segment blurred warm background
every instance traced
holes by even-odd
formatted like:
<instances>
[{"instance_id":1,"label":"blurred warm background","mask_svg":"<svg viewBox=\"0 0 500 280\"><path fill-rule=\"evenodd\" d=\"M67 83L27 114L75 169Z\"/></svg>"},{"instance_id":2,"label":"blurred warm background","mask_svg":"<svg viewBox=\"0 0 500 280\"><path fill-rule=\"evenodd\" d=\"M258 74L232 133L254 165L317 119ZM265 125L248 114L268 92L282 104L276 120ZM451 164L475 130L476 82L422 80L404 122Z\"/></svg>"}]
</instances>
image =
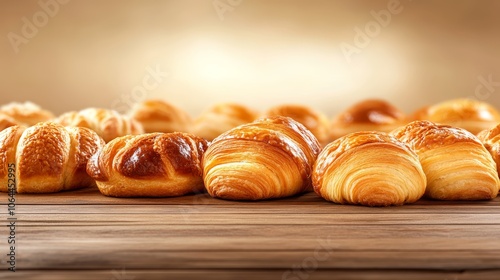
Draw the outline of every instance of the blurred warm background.
<instances>
[{"instance_id":1,"label":"blurred warm background","mask_svg":"<svg viewBox=\"0 0 500 280\"><path fill-rule=\"evenodd\" d=\"M145 98L163 98L196 115L210 104L223 101L240 102L261 110L279 103L298 103L308 105L331 116L348 105L369 97L386 98L408 113L423 105L457 97L469 97L487 101L500 108L500 1L411 1L407 0L395 1L273 0L147 0L143 1L121 0L74 0L70 1L42 0L35 1L1 0L0 5L0 94L0 104L30 100L58 114L91 106L121 109ZM363 31L368 26L373 37L347 59L341 48L342 42L355 47L356 27ZM397 5L399 13L393 14L386 26L375 26L373 13L388 9L388 5Z\"/></svg>"}]
</instances>

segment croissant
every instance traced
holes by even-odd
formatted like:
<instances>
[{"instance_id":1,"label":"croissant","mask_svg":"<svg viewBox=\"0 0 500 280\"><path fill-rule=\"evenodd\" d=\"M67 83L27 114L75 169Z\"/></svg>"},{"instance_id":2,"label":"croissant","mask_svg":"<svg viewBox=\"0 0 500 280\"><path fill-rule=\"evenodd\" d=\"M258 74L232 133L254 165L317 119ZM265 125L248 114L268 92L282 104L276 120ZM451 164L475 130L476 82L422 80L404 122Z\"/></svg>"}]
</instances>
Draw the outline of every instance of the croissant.
<instances>
[{"instance_id":1,"label":"croissant","mask_svg":"<svg viewBox=\"0 0 500 280\"><path fill-rule=\"evenodd\" d=\"M201 158L207 147L208 142L201 138L185 133L177 132L173 133L152 133L140 135L131 135L117 138L108 143L89 160L87 167L87 173L96 180L100 192L106 196L123 197L158 197L179 196L204 189L202 175Z\"/></svg>"},{"instance_id":2,"label":"croissant","mask_svg":"<svg viewBox=\"0 0 500 280\"><path fill-rule=\"evenodd\" d=\"M108 142L117 137L128 135L134 135L143 133L144 131L141 124L127 116L125 116L113 110L89 108L76 112L76 111L64 113L54 121L66 126L81 127L86 127L93 130L107 142Z\"/></svg>"},{"instance_id":3,"label":"croissant","mask_svg":"<svg viewBox=\"0 0 500 280\"><path fill-rule=\"evenodd\" d=\"M211 141L221 134L239 125L253 122L258 115L250 109L242 105L230 103L222 103L214 106L205 111L195 120L192 133Z\"/></svg>"},{"instance_id":4,"label":"croissant","mask_svg":"<svg viewBox=\"0 0 500 280\"><path fill-rule=\"evenodd\" d=\"M349 134L334 141L326 146L319 155L314 165L312 176L314 191L320 196L329 201L344 204L356 204L368 206L389 206L415 202L424 195L426 187L426 177L416 153L403 143L394 137L382 132L368 131L362 131Z\"/></svg>"},{"instance_id":5,"label":"croissant","mask_svg":"<svg viewBox=\"0 0 500 280\"><path fill-rule=\"evenodd\" d=\"M426 197L442 200L475 200L490 199L497 196L500 184L496 169L496 165L489 153L476 136L464 129L433 123L429 121L414 121L391 132L395 137L407 144L417 152L427 179Z\"/></svg>"},{"instance_id":6,"label":"croissant","mask_svg":"<svg viewBox=\"0 0 500 280\"><path fill-rule=\"evenodd\" d=\"M497 169L497 173L500 174L500 124L497 124L497 125L489 129L481 131L477 136L491 155L493 159L496 164Z\"/></svg>"},{"instance_id":7,"label":"croissant","mask_svg":"<svg viewBox=\"0 0 500 280\"><path fill-rule=\"evenodd\" d=\"M136 104L132 109L131 114L130 112L131 117L141 123L146 133L157 132L162 132L166 133L173 132L187 132L191 131L192 122L191 118L187 113L176 107L162 100L148 100Z\"/></svg>"},{"instance_id":8,"label":"croissant","mask_svg":"<svg viewBox=\"0 0 500 280\"><path fill-rule=\"evenodd\" d=\"M474 134L476 134L483 130L488 129L500 122L500 114L494 107L487 103L475 100L465 99L455 99L436 104L427 108L427 110L422 109L418 117L421 120L427 120L436 123L440 123L463 128Z\"/></svg>"},{"instance_id":9,"label":"croissant","mask_svg":"<svg viewBox=\"0 0 500 280\"><path fill-rule=\"evenodd\" d=\"M330 134L331 139L333 140L353 132L362 131L374 131L389 132L398 127L405 124L406 120L406 117L404 113L394 106L386 101L377 99L369 99L355 104L343 112L339 114L332 120Z\"/></svg>"},{"instance_id":10,"label":"croissant","mask_svg":"<svg viewBox=\"0 0 500 280\"><path fill-rule=\"evenodd\" d=\"M22 126L12 126L0 132L0 168L0 191L7 193L8 179L13 177L6 172L13 166L15 170L15 178L18 193L51 193L91 186L95 186L95 182L86 174L86 164L91 155L104 145L103 140L92 130L85 128L72 128L49 122L43 122L27 128Z\"/></svg>"},{"instance_id":11,"label":"croissant","mask_svg":"<svg viewBox=\"0 0 500 280\"><path fill-rule=\"evenodd\" d=\"M215 139L208 148L203 158L203 177L206 189L212 197L235 200L258 200L291 196L308 190L311 186L310 176L313 164L320 150L319 143L312 133L301 124L288 117L275 116L258 120L252 123L239 126L224 133Z\"/></svg>"},{"instance_id":12,"label":"croissant","mask_svg":"<svg viewBox=\"0 0 500 280\"><path fill-rule=\"evenodd\" d=\"M37 124L37 123L52 120L55 116L50 112L41 108L37 105L31 102L18 103L16 102L11 102L11 103L4 105L0 108L0 112L10 117L15 120L16 124L30 126Z\"/></svg>"},{"instance_id":13,"label":"croissant","mask_svg":"<svg viewBox=\"0 0 500 280\"><path fill-rule=\"evenodd\" d=\"M310 130L320 143L324 145L329 142L329 124L328 119L324 115L309 108L305 106L299 105L286 104L273 107L268 110L265 115L268 116L282 116L289 117L302 124L309 130Z\"/></svg>"}]
</instances>

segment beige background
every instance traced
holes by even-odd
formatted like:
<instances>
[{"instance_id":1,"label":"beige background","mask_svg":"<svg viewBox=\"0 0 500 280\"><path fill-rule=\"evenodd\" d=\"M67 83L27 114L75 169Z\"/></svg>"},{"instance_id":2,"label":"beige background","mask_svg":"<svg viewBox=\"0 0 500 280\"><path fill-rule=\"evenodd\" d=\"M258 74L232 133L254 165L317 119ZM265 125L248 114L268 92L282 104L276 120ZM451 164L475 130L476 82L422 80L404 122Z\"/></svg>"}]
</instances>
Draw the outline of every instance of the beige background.
<instances>
[{"instance_id":1,"label":"beige background","mask_svg":"<svg viewBox=\"0 0 500 280\"><path fill-rule=\"evenodd\" d=\"M73 0L59 7L59 11L25 44L21 44L17 54L8 38L10 32L22 35L23 16L32 21L37 12L43 11L38 1L1 0L0 5L0 88L0 104L16 101L31 100L57 113L93 106L124 109L120 97L132 97L132 101L139 101L144 97L165 99L184 108L194 116L212 103L227 101L240 102L261 110L278 103L302 103L322 111L330 116L354 102L371 97L386 98L407 112L423 105L451 98L473 96L480 83L480 77L499 82L487 91L483 87L478 97L500 107L500 1L401 1L402 12L393 15L389 24L381 29L349 64L339 47L342 42L353 44L356 26L362 29L374 19L370 12L386 9L389 1L294 1L246 0L219 17L212 0L142 1L108 0ZM147 67L158 68L170 75L155 87L151 87L141 96L132 93L148 74ZM232 0L217 0L224 3Z\"/></svg>"}]
</instances>

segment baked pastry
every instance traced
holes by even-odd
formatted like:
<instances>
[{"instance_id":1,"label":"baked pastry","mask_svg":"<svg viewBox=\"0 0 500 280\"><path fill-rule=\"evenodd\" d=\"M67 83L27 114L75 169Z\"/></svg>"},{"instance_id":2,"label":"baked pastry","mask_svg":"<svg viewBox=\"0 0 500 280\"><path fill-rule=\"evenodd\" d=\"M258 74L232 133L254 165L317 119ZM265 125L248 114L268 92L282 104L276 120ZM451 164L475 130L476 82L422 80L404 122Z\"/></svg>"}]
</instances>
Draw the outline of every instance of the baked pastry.
<instances>
[{"instance_id":1,"label":"baked pastry","mask_svg":"<svg viewBox=\"0 0 500 280\"><path fill-rule=\"evenodd\" d=\"M488 129L500 122L500 114L495 108L488 103L469 99L455 99L436 104L421 113L419 117L422 120L426 120L434 122L463 128L474 134L476 134L483 130Z\"/></svg>"},{"instance_id":2,"label":"baked pastry","mask_svg":"<svg viewBox=\"0 0 500 280\"><path fill-rule=\"evenodd\" d=\"M231 103L221 103L209 108L200 115L195 121L192 133L211 141L222 133L242 124L246 124L252 122L257 118L257 114L250 109L242 105Z\"/></svg>"},{"instance_id":3,"label":"baked pastry","mask_svg":"<svg viewBox=\"0 0 500 280\"><path fill-rule=\"evenodd\" d=\"M91 155L104 145L103 140L92 130L85 128L64 127L58 124L50 122L43 122L27 128L22 126L12 126L0 132L0 191L8 192L8 168L15 164L15 178L17 185L17 193L50 193L86 187L95 185L95 181L86 174L86 164Z\"/></svg>"},{"instance_id":4,"label":"baked pastry","mask_svg":"<svg viewBox=\"0 0 500 280\"><path fill-rule=\"evenodd\" d=\"M499 175L500 173L500 124L497 125L489 129L481 131L477 136L491 155L496 164L497 172Z\"/></svg>"},{"instance_id":5,"label":"baked pastry","mask_svg":"<svg viewBox=\"0 0 500 280\"><path fill-rule=\"evenodd\" d=\"M96 180L100 192L106 196L123 197L161 197L178 196L203 190L201 159L203 154L207 147L208 142L200 137L185 133L177 132L173 133L154 133L139 135L131 135L117 138L108 143L89 160L87 167L87 173Z\"/></svg>"},{"instance_id":6,"label":"baked pastry","mask_svg":"<svg viewBox=\"0 0 500 280\"><path fill-rule=\"evenodd\" d=\"M426 187L426 178L416 153L403 143L387 133L371 131L362 131L349 134L334 141L326 146L319 155L313 169L312 180L315 192L326 200L343 204L356 204L368 206L383 206L400 205L417 201L424 195Z\"/></svg>"},{"instance_id":7,"label":"baked pastry","mask_svg":"<svg viewBox=\"0 0 500 280\"><path fill-rule=\"evenodd\" d=\"M187 132L191 131L192 121L191 117L184 111L162 100L148 100L136 104L130 113L131 117L141 123L146 133L159 132L169 133L170 132Z\"/></svg>"},{"instance_id":8,"label":"baked pastry","mask_svg":"<svg viewBox=\"0 0 500 280\"><path fill-rule=\"evenodd\" d=\"M10 117L16 121L16 124L30 126L37 124L37 123L52 120L55 116L50 112L41 108L37 105L31 102L27 102L21 103L14 102L7 104L0 107L0 112Z\"/></svg>"},{"instance_id":9,"label":"baked pastry","mask_svg":"<svg viewBox=\"0 0 500 280\"><path fill-rule=\"evenodd\" d=\"M288 117L278 116L260 119L252 123L239 126L224 133L215 139L208 148L203 158L203 176L206 189L212 197L235 200L258 200L291 196L309 190L311 186L310 176L313 164L320 150L319 143L312 133L301 124Z\"/></svg>"},{"instance_id":10,"label":"baked pastry","mask_svg":"<svg viewBox=\"0 0 500 280\"><path fill-rule=\"evenodd\" d=\"M11 117L7 115L0 112L0 131L1 131L9 127L16 125L19 125L22 124Z\"/></svg>"},{"instance_id":11,"label":"baked pastry","mask_svg":"<svg viewBox=\"0 0 500 280\"><path fill-rule=\"evenodd\" d=\"M332 140L333 140L353 132L362 131L374 131L389 132L398 127L405 124L406 118L404 113L394 106L386 101L377 99L370 99L355 104L343 112L338 115L332 120L330 134Z\"/></svg>"},{"instance_id":12,"label":"baked pastry","mask_svg":"<svg viewBox=\"0 0 500 280\"><path fill-rule=\"evenodd\" d=\"M135 135L143 133L144 131L140 123L129 117L121 114L116 111L112 110L93 108L90 108L79 111L74 111L65 113L58 117L55 121L65 126L80 127L86 127L93 130L107 142L108 142L117 137L128 135Z\"/></svg>"},{"instance_id":13,"label":"baked pastry","mask_svg":"<svg viewBox=\"0 0 500 280\"><path fill-rule=\"evenodd\" d=\"M280 105L270 108L265 114L265 116L280 116L289 117L302 124L309 130L311 131L321 144L326 145L329 141L329 122L327 118L322 114L313 110L306 106L300 105L284 104L286 105Z\"/></svg>"},{"instance_id":14,"label":"baked pastry","mask_svg":"<svg viewBox=\"0 0 500 280\"><path fill-rule=\"evenodd\" d=\"M496 165L489 153L477 137L464 129L440 124L436 124L429 121L414 121L391 132L395 137L409 145L418 155L424 171L427 177L426 197L442 200L477 200L490 199L497 196L500 184L496 169Z\"/></svg>"}]
</instances>

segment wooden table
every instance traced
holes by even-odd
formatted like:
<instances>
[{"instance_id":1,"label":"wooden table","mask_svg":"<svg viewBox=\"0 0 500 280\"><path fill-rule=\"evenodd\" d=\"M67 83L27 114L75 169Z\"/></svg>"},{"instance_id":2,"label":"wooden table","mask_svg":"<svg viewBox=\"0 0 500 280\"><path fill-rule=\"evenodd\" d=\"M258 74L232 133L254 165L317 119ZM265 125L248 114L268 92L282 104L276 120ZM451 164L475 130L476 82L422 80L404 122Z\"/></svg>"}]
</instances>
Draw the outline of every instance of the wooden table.
<instances>
[{"instance_id":1,"label":"wooden table","mask_svg":"<svg viewBox=\"0 0 500 280\"><path fill-rule=\"evenodd\" d=\"M138 279L353 279L500 279L500 197L492 201L474 202L445 202L422 200L415 204L398 207L377 208L338 205L324 201L312 193L287 199L257 202L235 202L213 199L203 194L174 198L150 199L121 199L102 196L96 188L48 195L17 195L16 216L17 272L9 272L5 263L8 246L5 226L1 231L2 268L0 279ZM7 210L6 199L2 199L2 219L7 226Z\"/></svg>"}]
</instances>

